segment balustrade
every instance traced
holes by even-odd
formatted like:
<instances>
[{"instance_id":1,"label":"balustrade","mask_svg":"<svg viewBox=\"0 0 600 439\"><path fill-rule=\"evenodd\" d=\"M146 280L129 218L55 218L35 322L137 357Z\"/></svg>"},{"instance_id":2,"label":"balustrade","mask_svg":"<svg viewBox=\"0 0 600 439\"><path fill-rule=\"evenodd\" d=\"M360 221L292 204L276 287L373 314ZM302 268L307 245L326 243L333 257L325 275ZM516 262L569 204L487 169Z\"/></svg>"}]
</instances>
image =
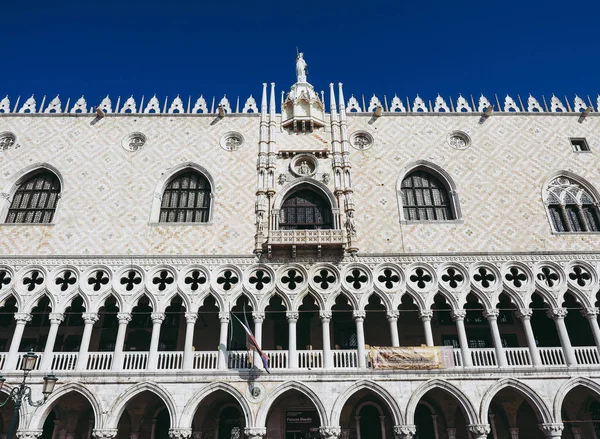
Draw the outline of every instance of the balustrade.
<instances>
[{"instance_id":1,"label":"balustrade","mask_svg":"<svg viewBox=\"0 0 600 439\"><path fill-rule=\"evenodd\" d=\"M212 370L217 369L218 365L218 352L214 351L204 351L200 352L194 352L193 363L193 369L198 370Z\"/></svg>"},{"instance_id":2,"label":"balustrade","mask_svg":"<svg viewBox=\"0 0 600 439\"><path fill-rule=\"evenodd\" d=\"M158 362L157 369L162 370L174 370L182 368L183 360L183 351L163 351L158 353Z\"/></svg>"},{"instance_id":3,"label":"balustrade","mask_svg":"<svg viewBox=\"0 0 600 439\"><path fill-rule=\"evenodd\" d=\"M111 370L112 366L113 358L113 352L89 352L88 355L87 370Z\"/></svg>"},{"instance_id":4,"label":"balustrade","mask_svg":"<svg viewBox=\"0 0 600 439\"><path fill-rule=\"evenodd\" d=\"M123 370L146 370L148 363L148 358L149 352L123 352Z\"/></svg>"},{"instance_id":5,"label":"balustrade","mask_svg":"<svg viewBox=\"0 0 600 439\"><path fill-rule=\"evenodd\" d=\"M301 369L308 369L323 368L323 352L319 350L297 350L298 358L298 367Z\"/></svg>"},{"instance_id":6,"label":"balustrade","mask_svg":"<svg viewBox=\"0 0 600 439\"><path fill-rule=\"evenodd\" d=\"M228 367L231 369L247 369L251 367L249 358L248 351L228 351Z\"/></svg>"},{"instance_id":7,"label":"balustrade","mask_svg":"<svg viewBox=\"0 0 600 439\"><path fill-rule=\"evenodd\" d=\"M596 347L575 347L573 348L578 365L596 365L600 364L600 358L598 350Z\"/></svg>"},{"instance_id":8,"label":"balustrade","mask_svg":"<svg viewBox=\"0 0 600 439\"><path fill-rule=\"evenodd\" d=\"M462 354L461 349L459 348L455 348L453 349L454 359L454 363L456 367L463 367Z\"/></svg>"},{"instance_id":9,"label":"balustrade","mask_svg":"<svg viewBox=\"0 0 600 439\"><path fill-rule=\"evenodd\" d=\"M357 350L332 350L334 368L358 368L358 355Z\"/></svg>"},{"instance_id":10,"label":"balustrade","mask_svg":"<svg viewBox=\"0 0 600 439\"><path fill-rule=\"evenodd\" d=\"M39 370L40 364L41 364L41 360L43 353L39 352L35 352L36 356L37 354L37 359L33 368L33 370ZM22 370L22 363L23 357L26 353L19 353L18 359L17 361L16 370Z\"/></svg>"},{"instance_id":11,"label":"balustrade","mask_svg":"<svg viewBox=\"0 0 600 439\"><path fill-rule=\"evenodd\" d=\"M547 366L562 366L566 364L564 355L563 351L561 347L546 347L542 348L538 348L542 363L542 365Z\"/></svg>"},{"instance_id":12,"label":"balustrade","mask_svg":"<svg viewBox=\"0 0 600 439\"><path fill-rule=\"evenodd\" d=\"M268 364L269 369L284 369L288 368L288 350L269 350L267 351L262 351L269 357Z\"/></svg>"},{"instance_id":13,"label":"balustrade","mask_svg":"<svg viewBox=\"0 0 600 439\"><path fill-rule=\"evenodd\" d=\"M473 366L478 367L497 367L498 363L496 357L496 352L494 348L481 348L479 349L470 349Z\"/></svg>"},{"instance_id":14,"label":"balustrade","mask_svg":"<svg viewBox=\"0 0 600 439\"><path fill-rule=\"evenodd\" d=\"M505 348L505 352L507 357L507 362L508 366L518 367L519 366L531 366L532 364L529 348Z\"/></svg>"},{"instance_id":15,"label":"balustrade","mask_svg":"<svg viewBox=\"0 0 600 439\"><path fill-rule=\"evenodd\" d=\"M7 353L0 353L0 370L4 369L8 355Z\"/></svg>"},{"instance_id":16,"label":"balustrade","mask_svg":"<svg viewBox=\"0 0 600 439\"><path fill-rule=\"evenodd\" d=\"M65 353L59 352L61 353L52 353L53 356L50 368L50 370L55 371L61 371L74 370L77 362L78 354L77 352L71 352Z\"/></svg>"}]
</instances>

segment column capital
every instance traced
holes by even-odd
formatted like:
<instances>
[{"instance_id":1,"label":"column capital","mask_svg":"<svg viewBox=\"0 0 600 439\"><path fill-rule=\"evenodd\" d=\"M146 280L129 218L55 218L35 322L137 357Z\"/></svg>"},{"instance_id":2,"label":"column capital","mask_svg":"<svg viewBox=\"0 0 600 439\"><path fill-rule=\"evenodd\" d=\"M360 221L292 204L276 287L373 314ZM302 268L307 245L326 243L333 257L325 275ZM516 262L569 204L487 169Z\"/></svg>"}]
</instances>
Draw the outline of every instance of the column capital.
<instances>
[{"instance_id":1,"label":"column capital","mask_svg":"<svg viewBox=\"0 0 600 439\"><path fill-rule=\"evenodd\" d=\"M117 317L119 322L119 324L127 324L132 320L131 313L118 312L120 313L117 313Z\"/></svg>"},{"instance_id":2,"label":"column capital","mask_svg":"<svg viewBox=\"0 0 600 439\"><path fill-rule=\"evenodd\" d=\"M462 309L460 310L453 310L451 313L451 315L454 321L463 321L466 316L466 310Z\"/></svg>"},{"instance_id":3,"label":"column capital","mask_svg":"<svg viewBox=\"0 0 600 439\"><path fill-rule=\"evenodd\" d=\"M539 424L539 427L546 436L552 438L552 437L556 438L560 438L562 436L562 432L565 426L561 423L541 423L543 424Z\"/></svg>"},{"instance_id":4,"label":"column capital","mask_svg":"<svg viewBox=\"0 0 600 439\"><path fill-rule=\"evenodd\" d=\"M494 309L486 309L483 314L486 319L491 320L497 320L498 317L500 312L498 309L492 308Z\"/></svg>"},{"instance_id":5,"label":"column capital","mask_svg":"<svg viewBox=\"0 0 600 439\"><path fill-rule=\"evenodd\" d=\"M433 316L433 310L421 310L420 312L419 310L419 315L421 319L421 320L426 321L431 321L431 320Z\"/></svg>"},{"instance_id":6,"label":"column capital","mask_svg":"<svg viewBox=\"0 0 600 439\"><path fill-rule=\"evenodd\" d=\"M250 439L262 439L266 434L266 427L246 427L244 430L244 434Z\"/></svg>"},{"instance_id":7,"label":"column capital","mask_svg":"<svg viewBox=\"0 0 600 439\"><path fill-rule=\"evenodd\" d=\"M484 438L486 438L488 434L490 434L491 430L491 426L488 424L472 424L468 425L468 431L474 435L475 439Z\"/></svg>"},{"instance_id":8,"label":"column capital","mask_svg":"<svg viewBox=\"0 0 600 439\"><path fill-rule=\"evenodd\" d=\"M399 439L408 439L412 438L412 436L416 434L416 425L397 425L393 427L394 435Z\"/></svg>"},{"instance_id":9,"label":"column capital","mask_svg":"<svg viewBox=\"0 0 600 439\"><path fill-rule=\"evenodd\" d=\"M554 320L560 319L564 319L567 315L568 311L566 308L551 308L547 310L547 316L553 319Z\"/></svg>"},{"instance_id":10,"label":"column capital","mask_svg":"<svg viewBox=\"0 0 600 439\"><path fill-rule=\"evenodd\" d=\"M332 317L332 312L327 310L323 310L319 312L320 319L324 322L326 321L330 321Z\"/></svg>"},{"instance_id":11,"label":"column capital","mask_svg":"<svg viewBox=\"0 0 600 439\"><path fill-rule=\"evenodd\" d=\"M230 313L228 312L219 312L218 316L219 316L220 323L228 323L230 319Z\"/></svg>"},{"instance_id":12,"label":"column capital","mask_svg":"<svg viewBox=\"0 0 600 439\"><path fill-rule=\"evenodd\" d=\"M386 315L388 322L396 321L397 320L399 315L399 311L397 310L393 310L391 311L387 311Z\"/></svg>"},{"instance_id":13,"label":"column capital","mask_svg":"<svg viewBox=\"0 0 600 439\"><path fill-rule=\"evenodd\" d=\"M186 312L185 314L186 322L189 323L195 323L198 317L198 314L195 312Z\"/></svg>"},{"instance_id":14,"label":"column capital","mask_svg":"<svg viewBox=\"0 0 600 439\"><path fill-rule=\"evenodd\" d=\"M319 432L322 438L328 438L337 439L341 433L341 427L337 426L322 426L320 427L319 428Z\"/></svg>"},{"instance_id":15,"label":"column capital","mask_svg":"<svg viewBox=\"0 0 600 439\"><path fill-rule=\"evenodd\" d=\"M252 312L252 316L255 323L261 323L264 321L265 317L265 313L263 312Z\"/></svg>"},{"instance_id":16,"label":"column capital","mask_svg":"<svg viewBox=\"0 0 600 439\"><path fill-rule=\"evenodd\" d=\"M31 321L32 317L33 316L29 313L22 313L18 312L14 314L14 318L18 325L20 323L25 324L30 321Z\"/></svg>"},{"instance_id":17,"label":"column capital","mask_svg":"<svg viewBox=\"0 0 600 439\"><path fill-rule=\"evenodd\" d=\"M581 314L585 317L589 319L591 318L595 318L599 315L600 311L598 308L585 308L581 310Z\"/></svg>"},{"instance_id":18,"label":"column capital","mask_svg":"<svg viewBox=\"0 0 600 439\"><path fill-rule=\"evenodd\" d=\"M297 322L299 318L299 314L298 312L288 311L286 314L287 321L290 323L295 323Z\"/></svg>"},{"instance_id":19,"label":"column capital","mask_svg":"<svg viewBox=\"0 0 600 439\"><path fill-rule=\"evenodd\" d=\"M117 437L118 431L117 429L94 429L92 432L92 436L96 439L113 439Z\"/></svg>"},{"instance_id":20,"label":"column capital","mask_svg":"<svg viewBox=\"0 0 600 439\"><path fill-rule=\"evenodd\" d=\"M85 324L93 324L97 322L99 318L98 313L87 312L83 312L85 313L82 313L82 320L83 318Z\"/></svg>"},{"instance_id":21,"label":"column capital","mask_svg":"<svg viewBox=\"0 0 600 439\"><path fill-rule=\"evenodd\" d=\"M353 317L355 321L364 321L364 320L366 316L366 312L363 310L355 310L357 311L353 311Z\"/></svg>"},{"instance_id":22,"label":"column capital","mask_svg":"<svg viewBox=\"0 0 600 439\"><path fill-rule=\"evenodd\" d=\"M16 437L19 439L36 439L42 436L43 430L39 429L31 430L23 430L19 429L16 433Z\"/></svg>"},{"instance_id":23,"label":"column capital","mask_svg":"<svg viewBox=\"0 0 600 439\"><path fill-rule=\"evenodd\" d=\"M62 313L49 313L49 320L51 324L60 324L64 319L64 314Z\"/></svg>"},{"instance_id":24,"label":"column capital","mask_svg":"<svg viewBox=\"0 0 600 439\"><path fill-rule=\"evenodd\" d=\"M531 317L533 313L533 312L531 309L527 308L519 308L516 314L519 319L524 320L529 320Z\"/></svg>"},{"instance_id":25,"label":"column capital","mask_svg":"<svg viewBox=\"0 0 600 439\"><path fill-rule=\"evenodd\" d=\"M162 324L165 318L165 313L157 312L153 312L152 314L151 312L151 317L153 324Z\"/></svg>"},{"instance_id":26,"label":"column capital","mask_svg":"<svg viewBox=\"0 0 600 439\"><path fill-rule=\"evenodd\" d=\"M192 431L191 428L170 428L168 432L169 436L169 438L174 439L190 439L192 435Z\"/></svg>"}]
</instances>

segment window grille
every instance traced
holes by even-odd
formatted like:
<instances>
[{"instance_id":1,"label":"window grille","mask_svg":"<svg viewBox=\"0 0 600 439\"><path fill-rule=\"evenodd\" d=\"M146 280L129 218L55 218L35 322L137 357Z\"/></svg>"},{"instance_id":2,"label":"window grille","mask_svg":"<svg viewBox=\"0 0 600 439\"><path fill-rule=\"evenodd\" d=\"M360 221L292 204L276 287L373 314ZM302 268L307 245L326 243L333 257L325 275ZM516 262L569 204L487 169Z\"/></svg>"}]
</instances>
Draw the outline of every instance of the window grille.
<instances>
[{"instance_id":1,"label":"window grille","mask_svg":"<svg viewBox=\"0 0 600 439\"><path fill-rule=\"evenodd\" d=\"M51 223L55 212L61 189L59 180L56 175L49 171L45 171L34 175L20 185L13 197L8 213L6 223Z\"/></svg>"},{"instance_id":2,"label":"window grille","mask_svg":"<svg viewBox=\"0 0 600 439\"><path fill-rule=\"evenodd\" d=\"M448 191L442 182L432 175L424 171L420 170L411 173L404 178L401 185L404 219L410 221L423 221L450 220L454 219L449 200Z\"/></svg>"},{"instance_id":3,"label":"window grille","mask_svg":"<svg viewBox=\"0 0 600 439\"><path fill-rule=\"evenodd\" d=\"M209 182L204 176L197 172L193 171L189 171L177 175L169 182L163 193L159 221L162 222L189 222L193 223L204 222L208 222L209 218L211 191Z\"/></svg>"},{"instance_id":4,"label":"window grille","mask_svg":"<svg viewBox=\"0 0 600 439\"><path fill-rule=\"evenodd\" d=\"M333 218L330 205L328 201L318 194L310 190L299 190L287 198L284 202L281 208L279 225L281 230L333 229Z\"/></svg>"},{"instance_id":5,"label":"window grille","mask_svg":"<svg viewBox=\"0 0 600 439\"><path fill-rule=\"evenodd\" d=\"M566 177L558 177L549 184L546 194L546 203L551 223L555 232L570 232L574 233L585 232L595 232L600 231L600 215L597 204L590 193L577 182Z\"/></svg>"}]
</instances>

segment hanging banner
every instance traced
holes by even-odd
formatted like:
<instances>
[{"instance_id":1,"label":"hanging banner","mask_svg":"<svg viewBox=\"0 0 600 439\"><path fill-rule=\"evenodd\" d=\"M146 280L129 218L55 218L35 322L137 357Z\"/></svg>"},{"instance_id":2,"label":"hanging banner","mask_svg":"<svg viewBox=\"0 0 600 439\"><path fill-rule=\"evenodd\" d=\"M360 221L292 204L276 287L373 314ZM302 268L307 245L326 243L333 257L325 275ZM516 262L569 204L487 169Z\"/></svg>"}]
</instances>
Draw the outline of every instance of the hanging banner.
<instances>
[{"instance_id":1,"label":"hanging banner","mask_svg":"<svg viewBox=\"0 0 600 439\"><path fill-rule=\"evenodd\" d=\"M372 346L369 355L370 361L374 369L395 369L418 370L450 368L455 366L452 347L441 347L437 346L433 347L426 346L416 347L382 347Z\"/></svg>"}]
</instances>

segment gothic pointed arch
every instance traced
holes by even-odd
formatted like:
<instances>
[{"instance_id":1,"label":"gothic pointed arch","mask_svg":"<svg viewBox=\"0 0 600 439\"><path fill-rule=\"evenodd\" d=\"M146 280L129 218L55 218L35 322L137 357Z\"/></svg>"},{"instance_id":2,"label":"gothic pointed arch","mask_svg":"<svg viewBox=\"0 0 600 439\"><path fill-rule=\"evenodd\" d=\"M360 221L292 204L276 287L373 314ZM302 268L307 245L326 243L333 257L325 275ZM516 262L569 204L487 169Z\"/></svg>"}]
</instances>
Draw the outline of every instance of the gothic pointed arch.
<instances>
[{"instance_id":1,"label":"gothic pointed arch","mask_svg":"<svg viewBox=\"0 0 600 439\"><path fill-rule=\"evenodd\" d=\"M599 208L600 196L593 186L582 178L568 171L560 171L552 175L543 186L542 197L553 233L577 233L596 232L600 231L600 212Z\"/></svg>"},{"instance_id":2,"label":"gothic pointed arch","mask_svg":"<svg viewBox=\"0 0 600 439\"><path fill-rule=\"evenodd\" d=\"M460 220L462 216L456 186L452 178L444 169L433 163L424 160L420 160L406 166L402 171L397 181L396 187L400 219L402 221L437 221Z\"/></svg>"},{"instance_id":3,"label":"gothic pointed arch","mask_svg":"<svg viewBox=\"0 0 600 439\"><path fill-rule=\"evenodd\" d=\"M274 402L283 394L292 390L296 390L304 395L314 404L321 419L321 425L329 425L328 422L327 412L323 403L317 394L305 384L295 381L288 381L276 388L262 404L256 416L256 425L260 426L265 425L268 414L272 407Z\"/></svg>"},{"instance_id":4,"label":"gothic pointed arch","mask_svg":"<svg viewBox=\"0 0 600 439\"><path fill-rule=\"evenodd\" d=\"M276 218L275 227L279 229L295 230L316 229L335 229L339 228L337 216L339 209L335 197L327 187L320 182L307 178L299 178L285 187L276 199L273 208L273 214Z\"/></svg>"},{"instance_id":5,"label":"gothic pointed arch","mask_svg":"<svg viewBox=\"0 0 600 439\"><path fill-rule=\"evenodd\" d=\"M215 185L210 173L204 167L192 162L186 162L172 168L160 178L155 189L150 218L150 223L207 223L211 221L214 201L214 191Z\"/></svg>"},{"instance_id":6,"label":"gothic pointed arch","mask_svg":"<svg viewBox=\"0 0 600 439\"><path fill-rule=\"evenodd\" d=\"M564 401L568 393L576 387L581 386L586 388L597 394L600 399L600 384L590 378L584 377L576 377L565 382L556 393L553 403L553 413L555 419L561 419L561 412Z\"/></svg>"},{"instance_id":7,"label":"gothic pointed arch","mask_svg":"<svg viewBox=\"0 0 600 439\"><path fill-rule=\"evenodd\" d=\"M539 418L539 423L552 423L553 421L552 413L538 393L530 387L518 380L513 378L504 378L497 382L486 391L482 398L480 406L480 416L481 422L487 422L490 405L495 395L503 389L510 388L523 396L532 407Z\"/></svg>"},{"instance_id":8,"label":"gothic pointed arch","mask_svg":"<svg viewBox=\"0 0 600 439\"><path fill-rule=\"evenodd\" d=\"M64 185L62 177L56 168L46 163L36 163L25 168L6 186L0 204L0 211L5 223L15 223L46 224L54 222L55 215Z\"/></svg>"},{"instance_id":9,"label":"gothic pointed arch","mask_svg":"<svg viewBox=\"0 0 600 439\"><path fill-rule=\"evenodd\" d=\"M400 425L404 423L402 416L402 412L397 402L397 398L395 398L383 387L373 381L363 380L355 383L346 389L334 402L330 417L331 423L338 426L343 407L351 396L357 392L364 389L369 390L379 397L382 401L386 403L393 416L394 425Z\"/></svg>"}]
</instances>

